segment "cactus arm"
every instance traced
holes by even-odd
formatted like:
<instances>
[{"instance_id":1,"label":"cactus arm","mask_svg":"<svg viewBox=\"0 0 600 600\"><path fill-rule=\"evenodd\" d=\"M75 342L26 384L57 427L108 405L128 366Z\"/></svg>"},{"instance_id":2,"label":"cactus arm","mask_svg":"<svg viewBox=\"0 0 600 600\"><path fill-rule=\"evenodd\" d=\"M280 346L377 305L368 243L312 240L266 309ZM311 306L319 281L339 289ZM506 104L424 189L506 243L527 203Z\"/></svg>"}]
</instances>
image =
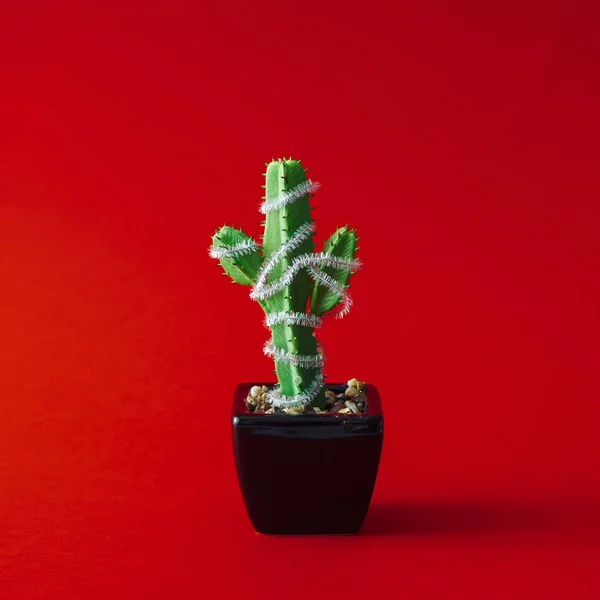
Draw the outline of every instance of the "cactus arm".
<instances>
[{"instance_id":1,"label":"cactus arm","mask_svg":"<svg viewBox=\"0 0 600 600\"><path fill-rule=\"evenodd\" d=\"M220 230L216 231L212 238L213 243L210 249L210 256L219 260L222 267L235 283L248 286L253 285L262 263L262 258L257 243L241 231L228 226L223 226Z\"/></svg>"},{"instance_id":2,"label":"cactus arm","mask_svg":"<svg viewBox=\"0 0 600 600\"><path fill-rule=\"evenodd\" d=\"M329 266L323 266L316 271L325 275L337 285L327 285L324 276L319 280L317 275L311 293L310 309L311 313L319 316L331 310L344 300L348 301L348 296L344 293L348 286L348 282L352 272L347 269L339 269ZM346 225L335 232L324 242L322 254L352 261L355 255L357 238L355 230L349 230Z\"/></svg>"}]
</instances>

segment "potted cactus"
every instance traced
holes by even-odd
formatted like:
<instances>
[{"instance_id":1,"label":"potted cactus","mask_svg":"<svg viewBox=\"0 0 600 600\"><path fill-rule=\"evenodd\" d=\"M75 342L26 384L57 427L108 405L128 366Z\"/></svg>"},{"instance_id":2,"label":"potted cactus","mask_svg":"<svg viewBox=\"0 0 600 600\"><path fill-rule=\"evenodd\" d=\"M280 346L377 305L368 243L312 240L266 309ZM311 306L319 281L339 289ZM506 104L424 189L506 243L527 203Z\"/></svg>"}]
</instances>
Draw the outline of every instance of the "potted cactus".
<instances>
[{"instance_id":1,"label":"potted cactus","mask_svg":"<svg viewBox=\"0 0 600 600\"><path fill-rule=\"evenodd\" d=\"M347 290L349 278L361 266L356 257L356 232L346 226L339 229L324 243L321 252L314 252L314 229L309 198L318 188L318 184L309 180L300 162L290 158L266 162L265 196L259 210L266 215L261 245L240 230L225 225L213 234L210 252L235 283L251 287L250 297L259 303L265 313L265 324L271 333L263 352L274 360L277 383L251 382L238 384L234 391L232 418L233 444L238 479L249 517L255 529L261 533L355 533L360 529L369 505L377 473L383 438L383 417L377 389L354 378L346 384L326 384L323 372L325 356L314 333L328 313L342 318L352 306Z\"/></svg>"}]
</instances>

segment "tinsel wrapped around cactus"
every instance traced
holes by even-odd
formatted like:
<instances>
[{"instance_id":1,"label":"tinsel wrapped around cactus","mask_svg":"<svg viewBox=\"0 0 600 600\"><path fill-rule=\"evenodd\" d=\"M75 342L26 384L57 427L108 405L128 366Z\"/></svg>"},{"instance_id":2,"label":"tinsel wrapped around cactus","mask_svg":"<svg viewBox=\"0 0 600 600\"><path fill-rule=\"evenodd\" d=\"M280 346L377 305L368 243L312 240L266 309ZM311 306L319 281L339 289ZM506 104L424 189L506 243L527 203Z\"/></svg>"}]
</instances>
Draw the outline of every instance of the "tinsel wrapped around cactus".
<instances>
[{"instance_id":1,"label":"tinsel wrapped around cactus","mask_svg":"<svg viewBox=\"0 0 600 600\"><path fill-rule=\"evenodd\" d=\"M318 183L308 180L300 161L278 159L266 164L265 185L266 194L260 207L260 212L266 215L261 245L240 230L225 225L212 236L211 256L218 259L224 270L234 282L251 287L250 297L259 303L266 315L265 326L271 330L271 337L264 346L264 352L274 359L278 384L267 396L272 406L287 407L309 404L321 408L325 406L324 383L324 355L313 332L321 325L323 315L333 311L338 318L344 316L350 310L351 300L347 291L349 278L361 265L355 258L357 237L355 231L345 226L334 232L324 244L321 252L315 252L313 240L314 229L309 198L319 187Z\"/></svg>"}]
</instances>

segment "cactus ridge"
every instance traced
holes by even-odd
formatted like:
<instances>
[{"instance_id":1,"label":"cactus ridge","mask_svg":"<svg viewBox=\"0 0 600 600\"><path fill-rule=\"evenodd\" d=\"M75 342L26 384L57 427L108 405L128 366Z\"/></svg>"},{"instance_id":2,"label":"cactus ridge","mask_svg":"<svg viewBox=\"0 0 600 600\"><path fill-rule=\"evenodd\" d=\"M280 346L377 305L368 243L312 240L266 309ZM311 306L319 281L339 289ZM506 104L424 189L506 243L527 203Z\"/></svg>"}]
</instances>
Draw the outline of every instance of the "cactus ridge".
<instances>
[{"instance_id":1,"label":"cactus ridge","mask_svg":"<svg viewBox=\"0 0 600 600\"><path fill-rule=\"evenodd\" d=\"M315 253L312 238L314 230L307 197L319 189L319 183L306 179L305 171L297 161L280 159L267 165L265 195L259 209L266 217L261 245L242 232L225 226L213 236L213 245L210 249L211 257L223 260L220 264L235 282L251 286L250 297L261 305L266 314L264 324L272 333L263 348L264 354L274 358L279 385L267 393L272 406L287 407L311 403L323 409L325 405L323 367L325 356L312 331L322 325L322 315L340 305L335 317L340 318L347 314L352 304L347 288L348 279L362 264L354 258L356 247L356 234L346 226L337 230L324 244L322 252Z\"/></svg>"}]
</instances>

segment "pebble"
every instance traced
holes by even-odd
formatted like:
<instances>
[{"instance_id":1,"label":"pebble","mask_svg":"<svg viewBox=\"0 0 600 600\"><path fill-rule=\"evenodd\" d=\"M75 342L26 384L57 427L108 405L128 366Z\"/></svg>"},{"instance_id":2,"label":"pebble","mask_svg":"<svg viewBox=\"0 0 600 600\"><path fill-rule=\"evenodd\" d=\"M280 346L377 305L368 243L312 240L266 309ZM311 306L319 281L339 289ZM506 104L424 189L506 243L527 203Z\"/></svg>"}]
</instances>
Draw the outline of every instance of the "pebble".
<instances>
[{"instance_id":1,"label":"pebble","mask_svg":"<svg viewBox=\"0 0 600 600\"><path fill-rule=\"evenodd\" d=\"M263 393L267 393L269 390L269 388L268 387L263 385L261 389Z\"/></svg>"},{"instance_id":2,"label":"pebble","mask_svg":"<svg viewBox=\"0 0 600 600\"><path fill-rule=\"evenodd\" d=\"M325 395L327 403L334 403L335 401L336 396L334 392L329 390L327 390L326 392L325 390Z\"/></svg>"},{"instance_id":3,"label":"pebble","mask_svg":"<svg viewBox=\"0 0 600 600\"><path fill-rule=\"evenodd\" d=\"M352 411L348 408L343 408L336 412L338 412L338 414L347 414L351 412Z\"/></svg>"},{"instance_id":4,"label":"pebble","mask_svg":"<svg viewBox=\"0 0 600 600\"><path fill-rule=\"evenodd\" d=\"M358 407L356 403L350 400L347 400L344 404L352 413L357 414L360 412Z\"/></svg>"},{"instance_id":5,"label":"pebble","mask_svg":"<svg viewBox=\"0 0 600 600\"><path fill-rule=\"evenodd\" d=\"M256 398L262 394L262 388L259 386L253 386L250 390L250 395L254 398Z\"/></svg>"},{"instance_id":6,"label":"pebble","mask_svg":"<svg viewBox=\"0 0 600 600\"><path fill-rule=\"evenodd\" d=\"M308 404L306 404L305 406L304 404L303 412L306 413L315 413L315 409L312 405Z\"/></svg>"},{"instance_id":7,"label":"pebble","mask_svg":"<svg viewBox=\"0 0 600 600\"><path fill-rule=\"evenodd\" d=\"M266 414L274 414L275 412L274 408L271 408L264 413Z\"/></svg>"},{"instance_id":8,"label":"pebble","mask_svg":"<svg viewBox=\"0 0 600 600\"><path fill-rule=\"evenodd\" d=\"M342 402L336 402L332 407L330 411L332 413L336 413L342 409L344 408L344 406Z\"/></svg>"},{"instance_id":9,"label":"pebble","mask_svg":"<svg viewBox=\"0 0 600 600\"><path fill-rule=\"evenodd\" d=\"M352 398L356 396L360 393L358 389L354 387L348 387L345 392L345 396L349 398Z\"/></svg>"},{"instance_id":10,"label":"pebble","mask_svg":"<svg viewBox=\"0 0 600 600\"><path fill-rule=\"evenodd\" d=\"M363 393L361 393L353 398L352 397L352 401L356 403L357 405L362 404L363 404L363 406L366 401L366 399Z\"/></svg>"},{"instance_id":11,"label":"pebble","mask_svg":"<svg viewBox=\"0 0 600 600\"><path fill-rule=\"evenodd\" d=\"M365 389L365 382L358 381L355 377L347 382L348 387L353 387L360 391Z\"/></svg>"},{"instance_id":12,"label":"pebble","mask_svg":"<svg viewBox=\"0 0 600 600\"><path fill-rule=\"evenodd\" d=\"M336 395L336 398L341 399L341 398L345 398L345 394L343 393L341 393Z\"/></svg>"},{"instance_id":13,"label":"pebble","mask_svg":"<svg viewBox=\"0 0 600 600\"><path fill-rule=\"evenodd\" d=\"M288 414L302 414L303 410L297 407L290 407L283 410Z\"/></svg>"}]
</instances>

